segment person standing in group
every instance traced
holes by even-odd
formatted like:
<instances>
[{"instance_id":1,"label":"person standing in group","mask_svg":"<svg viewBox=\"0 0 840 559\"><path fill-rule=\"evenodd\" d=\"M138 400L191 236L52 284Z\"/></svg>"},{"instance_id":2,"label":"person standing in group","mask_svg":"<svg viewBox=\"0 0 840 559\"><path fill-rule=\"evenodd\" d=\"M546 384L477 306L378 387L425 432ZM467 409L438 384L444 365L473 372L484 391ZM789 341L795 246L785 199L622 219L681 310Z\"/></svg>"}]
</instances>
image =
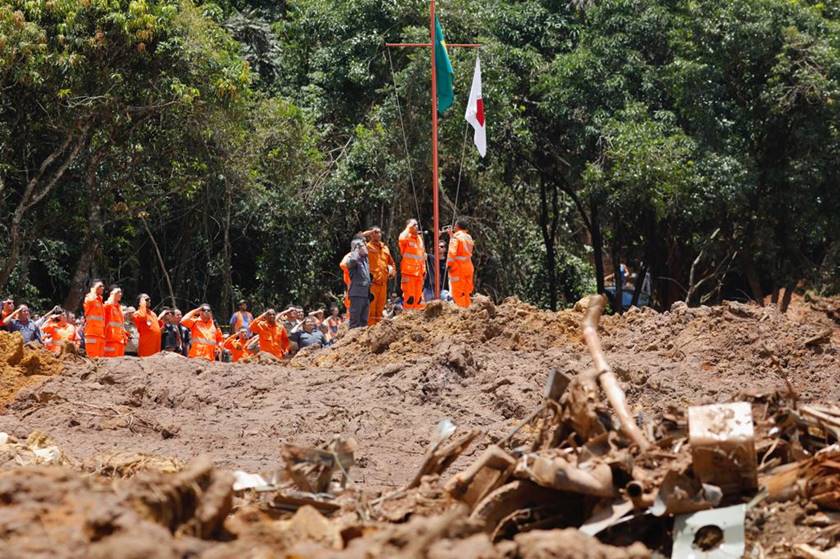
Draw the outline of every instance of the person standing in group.
<instances>
[{"instance_id":1,"label":"person standing in group","mask_svg":"<svg viewBox=\"0 0 840 559\"><path fill-rule=\"evenodd\" d=\"M241 299L238 303L238 310L232 314L229 324L233 332L237 333L244 328L250 336L250 326L254 319L253 315L248 310L247 302Z\"/></svg>"},{"instance_id":2,"label":"person standing in group","mask_svg":"<svg viewBox=\"0 0 840 559\"><path fill-rule=\"evenodd\" d=\"M14 301L12 298L8 298L2 302L2 307L0 307L0 330L4 329L6 328L3 322L6 318L14 312Z\"/></svg>"},{"instance_id":3,"label":"person standing in group","mask_svg":"<svg viewBox=\"0 0 840 559\"><path fill-rule=\"evenodd\" d=\"M348 292L350 299L350 309L349 328L358 328L368 325L371 293L371 279L367 247L363 237L355 237L351 243L351 252L348 261L348 269L350 277L350 286Z\"/></svg>"},{"instance_id":4,"label":"person standing in group","mask_svg":"<svg viewBox=\"0 0 840 559\"><path fill-rule=\"evenodd\" d=\"M249 331L243 327L234 334L228 337L223 344L223 348L229 352L230 352L232 362L236 362L243 358L252 355L248 347L249 337Z\"/></svg>"},{"instance_id":5,"label":"person standing in group","mask_svg":"<svg viewBox=\"0 0 840 559\"><path fill-rule=\"evenodd\" d=\"M128 333L125 327L125 320L121 304L122 290L117 286L112 286L110 292L109 297L104 304L105 332L105 338L104 357L120 357L124 356L126 343L128 339Z\"/></svg>"},{"instance_id":6,"label":"person standing in group","mask_svg":"<svg viewBox=\"0 0 840 559\"><path fill-rule=\"evenodd\" d=\"M222 333L213 320L211 307L206 303L190 311L180 320L180 324L190 332L191 344L189 350L189 357L204 359L211 361L215 361L216 351L223 341Z\"/></svg>"},{"instance_id":7,"label":"person standing in group","mask_svg":"<svg viewBox=\"0 0 840 559\"><path fill-rule=\"evenodd\" d=\"M76 326L67 320L68 316L67 313L59 309L59 313L51 315L42 328L44 345L47 350L57 354L61 353L64 346L68 344L73 345L77 350L79 343Z\"/></svg>"},{"instance_id":8,"label":"person standing in group","mask_svg":"<svg viewBox=\"0 0 840 559\"><path fill-rule=\"evenodd\" d=\"M150 307L151 301L150 296L144 293L139 296L138 301L138 309L133 315L133 320L139 335L138 352L138 357L147 357L155 354L161 351L161 331L160 322L155 312Z\"/></svg>"},{"instance_id":9,"label":"person standing in group","mask_svg":"<svg viewBox=\"0 0 840 559\"><path fill-rule=\"evenodd\" d=\"M337 337L340 325L343 323L343 319L340 313L338 306L333 303L330 307L330 315L325 319L324 323L327 327L327 339L330 343Z\"/></svg>"},{"instance_id":10,"label":"person standing in group","mask_svg":"<svg viewBox=\"0 0 840 559\"><path fill-rule=\"evenodd\" d=\"M362 233L367 240L368 259L371 282L370 290L372 297L369 306L368 325L374 325L381 321L388 296L388 281L396 276L395 263L386 244L381 241L381 229L377 225Z\"/></svg>"},{"instance_id":11,"label":"person standing in group","mask_svg":"<svg viewBox=\"0 0 840 559\"><path fill-rule=\"evenodd\" d=\"M419 231L417 219L409 219L404 230L399 236L399 246L401 257L400 267L403 309L419 309L423 307L423 288L426 271L426 253L422 236Z\"/></svg>"},{"instance_id":12,"label":"person standing in group","mask_svg":"<svg viewBox=\"0 0 840 559\"><path fill-rule=\"evenodd\" d=\"M464 220L460 219L455 221L454 231L451 235L447 258L447 263L450 285L450 291L454 301L459 307L469 307L471 303L471 295L474 289L474 267L472 261L472 256L474 248L474 242L467 229L467 225Z\"/></svg>"},{"instance_id":13,"label":"person standing in group","mask_svg":"<svg viewBox=\"0 0 840 559\"><path fill-rule=\"evenodd\" d=\"M23 343L38 342L42 342L41 331L41 327L45 317L38 321L31 320L30 311L28 305L22 305L4 318L2 323L6 329L12 332L18 332L23 339ZM54 313L55 309L50 312Z\"/></svg>"},{"instance_id":14,"label":"person standing in group","mask_svg":"<svg viewBox=\"0 0 840 559\"><path fill-rule=\"evenodd\" d=\"M83 309L84 309L84 334L85 352L88 357L103 357L105 353L105 312L103 300L104 284L101 280L95 280L92 285L89 292L85 297Z\"/></svg>"},{"instance_id":15,"label":"person standing in group","mask_svg":"<svg viewBox=\"0 0 840 559\"><path fill-rule=\"evenodd\" d=\"M342 259L340 263L340 268L342 271L343 279L345 286L345 290L343 302L344 304L346 316L349 319L350 308L351 302L349 294L350 283L351 283L348 264L351 253L348 252Z\"/></svg>"},{"instance_id":16,"label":"person standing in group","mask_svg":"<svg viewBox=\"0 0 840 559\"><path fill-rule=\"evenodd\" d=\"M268 352L281 360L289 350L289 336L284 326L277 320L277 316L274 309L269 309L253 321L251 328L252 333L259 336L260 351Z\"/></svg>"}]
</instances>

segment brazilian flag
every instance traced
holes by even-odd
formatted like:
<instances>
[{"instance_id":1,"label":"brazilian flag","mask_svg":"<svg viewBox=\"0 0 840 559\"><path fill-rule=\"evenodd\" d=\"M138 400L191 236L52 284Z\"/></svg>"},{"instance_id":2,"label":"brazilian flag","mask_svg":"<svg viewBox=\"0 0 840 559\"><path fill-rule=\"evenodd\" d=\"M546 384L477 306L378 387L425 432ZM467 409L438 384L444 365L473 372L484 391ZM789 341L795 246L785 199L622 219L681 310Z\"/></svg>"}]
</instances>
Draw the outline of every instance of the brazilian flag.
<instances>
[{"instance_id":1,"label":"brazilian flag","mask_svg":"<svg viewBox=\"0 0 840 559\"><path fill-rule=\"evenodd\" d=\"M442 115L450 108L454 101L454 72L446 47L445 39L440 22L436 15L435 20L435 61L437 80L438 112Z\"/></svg>"}]
</instances>

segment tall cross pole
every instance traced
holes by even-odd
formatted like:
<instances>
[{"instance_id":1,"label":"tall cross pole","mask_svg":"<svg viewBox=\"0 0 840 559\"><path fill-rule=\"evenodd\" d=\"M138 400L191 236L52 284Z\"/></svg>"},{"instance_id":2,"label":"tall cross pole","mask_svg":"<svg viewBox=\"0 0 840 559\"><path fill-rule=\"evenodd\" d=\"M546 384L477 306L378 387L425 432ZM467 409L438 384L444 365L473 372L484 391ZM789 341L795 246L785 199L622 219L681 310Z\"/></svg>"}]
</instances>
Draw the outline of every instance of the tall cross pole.
<instances>
[{"instance_id":1,"label":"tall cross pole","mask_svg":"<svg viewBox=\"0 0 840 559\"><path fill-rule=\"evenodd\" d=\"M439 210L439 174L438 141L437 79L436 64L435 39L436 32L435 25L435 0L430 0L429 43L386 43L386 47L396 47L400 48L411 47L430 48L431 58L431 89L432 123L432 176L434 244L434 274L435 298L440 298L440 249L439 245L440 233ZM446 47L461 48L480 48L480 44L447 44Z\"/></svg>"}]
</instances>

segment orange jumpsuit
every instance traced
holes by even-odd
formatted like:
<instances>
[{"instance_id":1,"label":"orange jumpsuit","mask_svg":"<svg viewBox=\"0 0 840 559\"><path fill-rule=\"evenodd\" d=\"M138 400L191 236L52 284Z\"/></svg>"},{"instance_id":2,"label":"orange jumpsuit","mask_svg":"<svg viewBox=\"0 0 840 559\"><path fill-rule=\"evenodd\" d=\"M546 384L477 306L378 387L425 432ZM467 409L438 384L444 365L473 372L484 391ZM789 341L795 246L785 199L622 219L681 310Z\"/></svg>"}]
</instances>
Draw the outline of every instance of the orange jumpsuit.
<instances>
[{"instance_id":1,"label":"orange jumpsuit","mask_svg":"<svg viewBox=\"0 0 840 559\"><path fill-rule=\"evenodd\" d=\"M50 340L44 342L47 350L57 354L61 352L61 348L65 342L75 343L77 341L76 328L73 324L67 323L62 327L58 323L50 321L43 326L42 330Z\"/></svg>"},{"instance_id":2,"label":"orange jumpsuit","mask_svg":"<svg viewBox=\"0 0 840 559\"><path fill-rule=\"evenodd\" d=\"M247 347L248 340L240 340L238 334L234 334L226 339L223 344L223 348L227 350L231 353L231 358L232 362L236 362L243 358L251 355L250 351Z\"/></svg>"},{"instance_id":3,"label":"orange jumpsuit","mask_svg":"<svg viewBox=\"0 0 840 559\"><path fill-rule=\"evenodd\" d=\"M104 305L105 315L105 346L104 351L105 357L119 357L124 356L128 334L125 328L124 317L120 303L107 303Z\"/></svg>"},{"instance_id":4,"label":"orange jumpsuit","mask_svg":"<svg viewBox=\"0 0 840 559\"><path fill-rule=\"evenodd\" d=\"M426 270L426 254L422 237L419 233L412 234L407 227L399 236L399 247L402 258L400 264L402 297L404 309L417 309L422 308L422 298L424 281Z\"/></svg>"},{"instance_id":5,"label":"orange jumpsuit","mask_svg":"<svg viewBox=\"0 0 840 559\"><path fill-rule=\"evenodd\" d=\"M133 319L139 335L138 352L138 357L145 357L153 355L161 351L161 329L159 319L151 309L142 307L134 313Z\"/></svg>"},{"instance_id":6,"label":"orange jumpsuit","mask_svg":"<svg viewBox=\"0 0 840 559\"><path fill-rule=\"evenodd\" d=\"M105 346L105 314L102 296L89 294L85 296L84 307L85 322L84 331L85 351L88 357L103 357Z\"/></svg>"},{"instance_id":7,"label":"orange jumpsuit","mask_svg":"<svg viewBox=\"0 0 840 559\"><path fill-rule=\"evenodd\" d=\"M474 267L471 259L474 247L473 238L464 230L459 230L453 234L449 244L447 262L450 284L450 291L454 301L459 307L469 307L471 303L471 295L474 289Z\"/></svg>"},{"instance_id":8,"label":"orange jumpsuit","mask_svg":"<svg viewBox=\"0 0 840 559\"><path fill-rule=\"evenodd\" d=\"M340 266L343 273L343 280L346 287L344 297L344 301L345 311L349 317L350 307L351 301L349 295L350 279L348 263L348 260L351 254L352 253L347 253L342 259Z\"/></svg>"},{"instance_id":9,"label":"orange jumpsuit","mask_svg":"<svg viewBox=\"0 0 840 559\"><path fill-rule=\"evenodd\" d=\"M394 261L387 246L380 241L376 242L372 241L367 243L371 280L370 291L373 297L370 304L368 323L369 327L381 321L388 295L389 267L395 265Z\"/></svg>"},{"instance_id":10,"label":"orange jumpsuit","mask_svg":"<svg viewBox=\"0 0 840 559\"><path fill-rule=\"evenodd\" d=\"M216 326L212 319L208 320L202 320L198 318L193 317L181 320L181 324L191 331L191 344L188 357L204 359L211 361L215 360L215 348L222 343L222 335L220 330Z\"/></svg>"},{"instance_id":11,"label":"orange jumpsuit","mask_svg":"<svg viewBox=\"0 0 840 559\"><path fill-rule=\"evenodd\" d=\"M285 328L280 323L270 324L263 318L252 323L251 330L254 334L259 335L259 340L260 350L270 353L281 359L289 351L289 339Z\"/></svg>"}]
</instances>

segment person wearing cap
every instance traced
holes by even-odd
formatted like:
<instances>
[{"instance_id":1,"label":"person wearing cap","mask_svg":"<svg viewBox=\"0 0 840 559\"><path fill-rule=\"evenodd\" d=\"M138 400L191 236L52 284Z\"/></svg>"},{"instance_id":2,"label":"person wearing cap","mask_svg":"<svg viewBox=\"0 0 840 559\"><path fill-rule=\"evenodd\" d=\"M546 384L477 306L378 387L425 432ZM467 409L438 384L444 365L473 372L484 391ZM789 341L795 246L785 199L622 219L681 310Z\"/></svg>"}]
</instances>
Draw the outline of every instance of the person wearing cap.
<instances>
[{"instance_id":1,"label":"person wearing cap","mask_svg":"<svg viewBox=\"0 0 840 559\"><path fill-rule=\"evenodd\" d=\"M79 344L79 340L76 327L72 322L68 321L68 314L59 308L59 312L50 316L42 328L44 345L47 350L57 354L61 353L63 347L67 344L71 344L78 348Z\"/></svg>"},{"instance_id":2,"label":"person wearing cap","mask_svg":"<svg viewBox=\"0 0 840 559\"><path fill-rule=\"evenodd\" d=\"M250 336L250 326L254 319L253 315L248 311L247 302L241 299L238 303L238 310L232 314L229 323L233 332L238 332L244 328Z\"/></svg>"},{"instance_id":3,"label":"person wearing cap","mask_svg":"<svg viewBox=\"0 0 840 559\"><path fill-rule=\"evenodd\" d=\"M400 270L403 307L407 309L419 309L423 307L423 288L426 271L426 253L423 239L419 232L417 219L409 219L404 230L399 237L399 247L401 255Z\"/></svg>"},{"instance_id":4,"label":"person wearing cap","mask_svg":"<svg viewBox=\"0 0 840 559\"><path fill-rule=\"evenodd\" d=\"M472 261L472 256L474 248L474 242L467 229L465 220L460 219L455 221L454 231L451 235L446 264L448 269L450 285L450 291L455 304L461 307L469 307L471 303L471 295L474 289L474 267Z\"/></svg>"},{"instance_id":5,"label":"person wearing cap","mask_svg":"<svg viewBox=\"0 0 840 559\"><path fill-rule=\"evenodd\" d=\"M285 328L277 319L277 315L274 309L268 309L253 321L251 328L252 333L259 336L260 351L268 352L281 360L290 349L289 336Z\"/></svg>"},{"instance_id":6,"label":"person wearing cap","mask_svg":"<svg viewBox=\"0 0 840 559\"><path fill-rule=\"evenodd\" d=\"M112 286L108 298L104 304L105 330L105 339L104 356L109 358L116 357L121 357L125 355L125 348L129 336L125 326L125 319L121 303L122 291L118 286Z\"/></svg>"},{"instance_id":7,"label":"person wearing cap","mask_svg":"<svg viewBox=\"0 0 840 559\"><path fill-rule=\"evenodd\" d=\"M347 263L350 276L350 286L348 292L351 300L349 325L350 329L368 326L371 291L371 279L368 255L368 250L363 237L357 236L351 242L351 253Z\"/></svg>"},{"instance_id":8,"label":"person wearing cap","mask_svg":"<svg viewBox=\"0 0 840 559\"><path fill-rule=\"evenodd\" d=\"M214 323L210 306L206 303L188 312L180 321L181 325L190 331L191 344L189 350L189 357L214 361L217 349L224 341L220 330Z\"/></svg>"},{"instance_id":9,"label":"person wearing cap","mask_svg":"<svg viewBox=\"0 0 840 559\"><path fill-rule=\"evenodd\" d=\"M2 302L2 307L0 307L0 329L4 329L6 328L3 322L6 318L14 312L14 302L12 298L8 298Z\"/></svg>"},{"instance_id":10,"label":"person wearing cap","mask_svg":"<svg viewBox=\"0 0 840 559\"><path fill-rule=\"evenodd\" d=\"M5 328L11 332L18 332L22 337L24 343L37 342L42 343L41 331L40 328L46 317L42 318L40 322L32 321L30 311L27 305L22 305L3 319L3 324Z\"/></svg>"},{"instance_id":11,"label":"person wearing cap","mask_svg":"<svg viewBox=\"0 0 840 559\"><path fill-rule=\"evenodd\" d=\"M244 328L242 328L234 334L228 337L223 343L223 348L229 352L230 352L232 362L236 362L243 358L252 355L248 346L249 340L249 332Z\"/></svg>"},{"instance_id":12,"label":"person wearing cap","mask_svg":"<svg viewBox=\"0 0 840 559\"><path fill-rule=\"evenodd\" d=\"M151 300L148 294L143 293L138 298L138 308L133 314L133 321L137 329L139 337L138 347L137 351L138 357L147 357L155 354L161 351L161 342L162 336L159 316L150 308Z\"/></svg>"},{"instance_id":13,"label":"person wearing cap","mask_svg":"<svg viewBox=\"0 0 840 559\"><path fill-rule=\"evenodd\" d=\"M84 331L85 352L88 357L103 357L105 353L105 312L104 308L103 295L105 287L103 281L95 280L92 285L89 292L85 297L84 304L84 316L85 320Z\"/></svg>"},{"instance_id":14,"label":"person wearing cap","mask_svg":"<svg viewBox=\"0 0 840 559\"><path fill-rule=\"evenodd\" d=\"M367 240L369 270L371 281L370 292L372 296L369 306L369 312L368 325L374 325L381 321L388 296L388 281L396 276L395 263L386 244L381 241L382 236L380 227L375 226L362 233Z\"/></svg>"}]
</instances>

